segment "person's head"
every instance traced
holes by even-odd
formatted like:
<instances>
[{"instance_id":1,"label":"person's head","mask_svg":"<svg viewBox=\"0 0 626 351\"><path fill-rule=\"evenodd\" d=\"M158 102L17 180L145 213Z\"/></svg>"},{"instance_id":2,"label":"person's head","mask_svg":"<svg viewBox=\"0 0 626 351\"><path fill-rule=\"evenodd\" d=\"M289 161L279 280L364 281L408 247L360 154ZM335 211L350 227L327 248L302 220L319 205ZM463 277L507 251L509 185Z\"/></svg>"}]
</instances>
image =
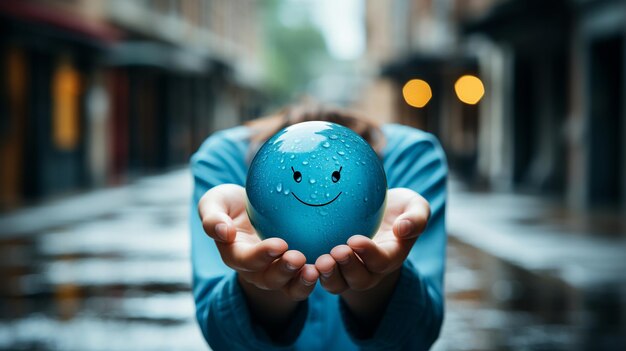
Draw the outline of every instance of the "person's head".
<instances>
[{"instance_id":1,"label":"person's head","mask_svg":"<svg viewBox=\"0 0 626 351\"><path fill-rule=\"evenodd\" d=\"M374 121L362 116L355 112L344 109L326 106L316 103L307 102L291 105L284 108L272 115L250 121L246 125L253 129L251 144L252 148L256 149L273 135L282 129L297 123L309 121L326 121L342 125L351 129L362 137L369 143L379 156L382 156L382 149L385 143L385 139L379 124Z\"/></svg>"}]
</instances>

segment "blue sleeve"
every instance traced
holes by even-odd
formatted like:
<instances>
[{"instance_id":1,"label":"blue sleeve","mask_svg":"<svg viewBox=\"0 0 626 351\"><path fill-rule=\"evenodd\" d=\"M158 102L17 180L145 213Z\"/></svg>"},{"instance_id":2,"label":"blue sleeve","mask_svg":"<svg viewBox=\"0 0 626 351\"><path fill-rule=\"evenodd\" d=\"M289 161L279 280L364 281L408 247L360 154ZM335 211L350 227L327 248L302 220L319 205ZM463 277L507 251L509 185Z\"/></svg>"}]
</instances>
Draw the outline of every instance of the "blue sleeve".
<instances>
[{"instance_id":1,"label":"blue sleeve","mask_svg":"<svg viewBox=\"0 0 626 351\"><path fill-rule=\"evenodd\" d=\"M446 251L445 207L446 203L447 166L444 152L436 138L430 134L408 127L392 125L384 129L388 138L384 161L384 165L387 175L389 188L403 187L412 189L427 199L431 207L431 214L427 227L415 244L403 266L399 280L386 309L385 314L373 336L368 339L357 339L356 325L345 306L341 306L342 315L353 340L364 349L387 349L428 350L437 338L443 319L444 305L443 282Z\"/></svg>"},{"instance_id":2,"label":"blue sleeve","mask_svg":"<svg viewBox=\"0 0 626 351\"><path fill-rule=\"evenodd\" d=\"M280 345L272 341L261 326L255 324L251 319L245 296L238 283L236 273L224 264L213 241L204 233L197 210L198 201L206 191L219 184L231 183L244 186L247 169L245 159L248 147L247 136L242 126L227 131L219 132L208 138L191 159L191 168L194 180L194 186L190 217L191 237L191 256L193 276L193 291L196 307L196 317L203 335L213 350L262 350L289 349L289 345L294 343L306 319L307 305L297 311L294 322L285 332L285 336Z\"/></svg>"}]
</instances>

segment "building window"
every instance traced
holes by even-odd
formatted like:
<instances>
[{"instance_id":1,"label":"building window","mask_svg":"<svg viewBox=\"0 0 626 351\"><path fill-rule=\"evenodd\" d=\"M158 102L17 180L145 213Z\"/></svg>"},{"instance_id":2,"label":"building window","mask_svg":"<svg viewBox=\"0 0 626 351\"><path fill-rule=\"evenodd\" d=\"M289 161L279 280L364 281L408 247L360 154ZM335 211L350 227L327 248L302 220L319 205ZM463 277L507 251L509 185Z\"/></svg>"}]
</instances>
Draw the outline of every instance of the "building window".
<instances>
[{"instance_id":1,"label":"building window","mask_svg":"<svg viewBox=\"0 0 626 351\"><path fill-rule=\"evenodd\" d=\"M75 69L69 57L62 57L56 67L52 81L52 90L53 102L52 121L53 143L59 149L69 151L74 150L77 146L80 134L79 113L80 73Z\"/></svg>"}]
</instances>

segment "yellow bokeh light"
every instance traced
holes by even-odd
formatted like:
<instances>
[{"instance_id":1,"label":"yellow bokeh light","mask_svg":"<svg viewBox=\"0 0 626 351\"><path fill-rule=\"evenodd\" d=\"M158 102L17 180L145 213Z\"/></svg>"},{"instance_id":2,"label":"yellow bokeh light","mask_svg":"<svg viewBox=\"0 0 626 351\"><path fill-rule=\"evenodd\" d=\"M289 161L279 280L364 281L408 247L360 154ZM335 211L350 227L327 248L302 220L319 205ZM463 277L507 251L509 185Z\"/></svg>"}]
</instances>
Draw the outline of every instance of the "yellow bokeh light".
<instances>
[{"instance_id":1,"label":"yellow bokeh light","mask_svg":"<svg viewBox=\"0 0 626 351\"><path fill-rule=\"evenodd\" d=\"M423 80L419 79L412 79L405 84L402 90L403 96L405 100L409 105L414 107L421 108L425 106L429 101L432 97L432 93L431 88L427 82Z\"/></svg>"},{"instance_id":2,"label":"yellow bokeh light","mask_svg":"<svg viewBox=\"0 0 626 351\"><path fill-rule=\"evenodd\" d=\"M485 91L484 86L482 82L478 77L471 75L464 75L457 80L454 87L458 98L463 102L467 104L473 105L479 102L484 95Z\"/></svg>"}]
</instances>

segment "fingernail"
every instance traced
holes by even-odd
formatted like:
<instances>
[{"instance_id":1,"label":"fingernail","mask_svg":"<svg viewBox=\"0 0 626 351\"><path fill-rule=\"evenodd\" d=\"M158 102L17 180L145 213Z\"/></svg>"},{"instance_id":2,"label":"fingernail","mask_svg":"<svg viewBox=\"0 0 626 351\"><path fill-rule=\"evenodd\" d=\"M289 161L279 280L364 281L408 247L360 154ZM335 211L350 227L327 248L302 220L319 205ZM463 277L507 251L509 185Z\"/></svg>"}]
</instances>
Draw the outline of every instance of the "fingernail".
<instances>
[{"instance_id":1,"label":"fingernail","mask_svg":"<svg viewBox=\"0 0 626 351\"><path fill-rule=\"evenodd\" d=\"M285 265L287 270L292 272L298 269L299 268L290 263L286 263Z\"/></svg>"},{"instance_id":2,"label":"fingernail","mask_svg":"<svg viewBox=\"0 0 626 351\"><path fill-rule=\"evenodd\" d=\"M352 248L354 252L358 253L356 254L361 254L365 252L365 249L364 248L354 247L356 248Z\"/></svg>"},{"instance_id":3,"label":"fingernail","mask_svg":"<svg viewBox=\"0 0 626 351\"><path fill-rule=\"evenodd\" d=\"M412 232L413 228L413 225L411 221L404 219L406 220L401 220L399 224L399 235L405 237L403 236L407 236Z\"/></svg>"},{"instance_id":4,"label":"fingernail","mask_svg":"<svg viewBox=\"0 0 626 351\"><path fill-rule=\"evenodd\" d=\"M304 285L309 286L313 285L315 282L316 281L312 281L312 282L307 280L303 277L301 277L301 280Z\"/></svg>"},{"instance_id":5,"label":"fingernail","mask_svg":"<svg viewBox=\"0 0 626 351\"><path fill-rule=\"evenodd\" d=\"M344 265L342 264L347 264L350 260L350 255L348 255L346 256L340 260L337 260L338 263Z\"/></svg>"},{"instance_id":6,"label":"fingernail","mask_svg":"<svg viewBox=\"0 0 626 351\"><path fill-rule=\"evenodd\" d=\"M324 278L328 278L332 275L333 271L332 269L331 271L325 272L320 272L321 274Z\"/></svg>"},{"instance_id":7,"label":"fingernail","mask_svg":"<svg viewBox=\"0 0 626 351\"><path fill-rule=\"evenodd\" d=\"M218 238L223 241L227 241L228 228L227 224L223 223L218 223L215 227L215 231Z\"/></svg>"},{"instance_id":8,"label":"fingernail","mask_svg":"<svg viewBox=\"0 0 626 351\"><path fill-rule=\"evenodd\" d=\"M278 257L281 253L280 251L269 250L268 253L269 256L274 258Z\"/></svg>"}]
</instances>

